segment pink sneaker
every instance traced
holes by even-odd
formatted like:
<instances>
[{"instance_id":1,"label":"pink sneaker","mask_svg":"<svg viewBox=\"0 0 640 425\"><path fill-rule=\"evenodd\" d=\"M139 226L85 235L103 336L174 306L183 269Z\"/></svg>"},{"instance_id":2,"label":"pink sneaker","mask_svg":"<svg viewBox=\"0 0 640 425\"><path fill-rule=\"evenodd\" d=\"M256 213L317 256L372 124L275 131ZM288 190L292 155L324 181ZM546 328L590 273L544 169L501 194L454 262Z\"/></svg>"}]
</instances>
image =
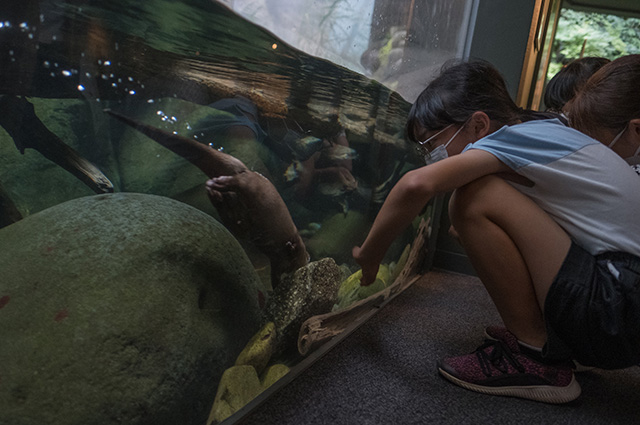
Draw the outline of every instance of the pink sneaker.
<instances>
[{"instance_id":1,"label":"pink sneaker","mask_svg":"<svg viewBox=\"0 0 640 425\"><path fill-rule=\"evenodd\" d=\"M510 332L504 327L502 326L491 325L486 327L484 332L486 337L493 340L497 340L503 338L500 336L505 334ZM595 369L595 367L583 365L576 361L572 359L572 367L574 372L578 373L588 371Z\"/></svg>"},{"instance_id":2,"label":"pink sneaker","mask_svg":"<svg viewBox=\"0 0 640 425\"><path fill-rule=\"evenodd\" d=\"M549 403L565 403L575 400L581 393L581 389L573 374L571 362L547 364L535 359L523 352L528 350L519 345L515 336L503 328L504 331L487 340L473 353L457 357L445 358L438 363L439 372L447 379L464 388L485 394L517 397Z\"/></svg>"}]
</instances>

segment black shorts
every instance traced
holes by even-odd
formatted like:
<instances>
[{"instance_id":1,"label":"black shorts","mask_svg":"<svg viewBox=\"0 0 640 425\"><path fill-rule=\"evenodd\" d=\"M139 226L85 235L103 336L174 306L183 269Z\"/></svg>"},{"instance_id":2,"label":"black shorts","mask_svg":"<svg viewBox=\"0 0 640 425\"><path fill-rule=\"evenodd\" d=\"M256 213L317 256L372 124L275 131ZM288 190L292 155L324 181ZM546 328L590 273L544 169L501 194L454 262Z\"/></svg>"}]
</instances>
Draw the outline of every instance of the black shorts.
<instances>
[{"instance_id":1,"label":"black shorts","mask_svg":"<svg viewBox=\"0 0 640 425\"><path fill-rule=\"evenodd\" d=\"M560 359L573 358L583 365L609 369L623 368L640 363L640 257L622 252L612 252L593 256L576 244L572 244L568 254L546 297L544 314L548 337L543 353L548 359Z\"/></svg>"}]
</instances>

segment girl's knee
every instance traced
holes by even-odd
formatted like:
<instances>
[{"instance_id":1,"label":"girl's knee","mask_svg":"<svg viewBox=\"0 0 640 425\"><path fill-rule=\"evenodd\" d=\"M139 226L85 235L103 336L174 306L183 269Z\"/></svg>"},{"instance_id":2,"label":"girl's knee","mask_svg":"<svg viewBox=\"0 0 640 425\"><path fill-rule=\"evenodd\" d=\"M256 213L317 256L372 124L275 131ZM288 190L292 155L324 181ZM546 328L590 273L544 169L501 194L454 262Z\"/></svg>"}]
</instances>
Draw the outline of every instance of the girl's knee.
<instances>
[{"instance_id":1,"label":"girl's knee","mask_svg":"<svg viewBox=\"0 0 640 425\"><path fill-rule=\"evenodd\" d=\"M487 216L486 215L495 208L505 208L497 202L503 192L507 190L513 190L513 188L501 178L494 175L488 175L475 180L455 190L449 203L449 215L452 222L455 227L461 226L463 222Z\"/></svg>"}]
</instances>

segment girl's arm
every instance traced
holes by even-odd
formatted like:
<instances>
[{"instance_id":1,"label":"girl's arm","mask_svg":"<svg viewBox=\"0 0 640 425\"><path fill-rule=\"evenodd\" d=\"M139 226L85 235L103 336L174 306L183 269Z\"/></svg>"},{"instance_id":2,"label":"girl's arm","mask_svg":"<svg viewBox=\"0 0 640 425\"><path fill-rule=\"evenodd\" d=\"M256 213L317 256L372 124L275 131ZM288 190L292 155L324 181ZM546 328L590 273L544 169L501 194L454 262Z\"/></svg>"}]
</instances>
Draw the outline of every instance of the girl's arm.
<instances>
[{"instance_id":1,"label":"girl's arm","mask_svg":"<svg viewBox=\"0 0 640 425\"><path fill-rule=\"evenodd\" d=\"M500 172L507 172L512 170L487 151L472 149L463 153L406 173L392 189L378 214L366 239L360 247L354 247L352 253L355 260L362 268L362 274L361 285L368 285L374 282L380 264L388 248L395 239L414 219L433 196L451 191L483 176Z\"/></svg>"}]
</instances>

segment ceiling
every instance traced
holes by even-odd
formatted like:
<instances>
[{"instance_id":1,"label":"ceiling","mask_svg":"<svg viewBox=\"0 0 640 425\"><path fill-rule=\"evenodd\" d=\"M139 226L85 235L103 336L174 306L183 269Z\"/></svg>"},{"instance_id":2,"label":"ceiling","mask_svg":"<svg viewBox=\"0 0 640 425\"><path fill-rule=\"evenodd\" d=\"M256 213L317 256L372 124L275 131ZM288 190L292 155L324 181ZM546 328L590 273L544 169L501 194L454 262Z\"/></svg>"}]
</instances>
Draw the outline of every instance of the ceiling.
<instances>
[{"instance_id":1,"label":"ceiling","mask_svg":"<svg viewBox=\"0 0 640 425\"><path fill-rule=\"evenodd\" d=\"M586 11L602 12L619 15L626 16L640 17L640 0L563 0L563 7Z\"/></svg>"}]
</instances>

